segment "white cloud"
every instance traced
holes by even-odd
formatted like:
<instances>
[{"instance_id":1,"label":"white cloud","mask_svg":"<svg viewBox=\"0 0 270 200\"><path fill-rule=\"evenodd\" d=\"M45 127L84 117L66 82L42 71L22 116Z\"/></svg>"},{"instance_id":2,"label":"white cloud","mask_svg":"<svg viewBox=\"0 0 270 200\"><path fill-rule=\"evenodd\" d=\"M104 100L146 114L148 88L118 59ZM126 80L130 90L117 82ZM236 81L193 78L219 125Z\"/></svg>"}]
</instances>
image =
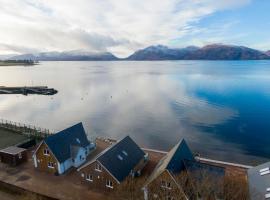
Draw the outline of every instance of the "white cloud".
<instances>
[{"instance_id":1,"label":"white cloud","mask_svg":"<svg viewBox=\"0 0 270 200\"><path fill-rule=\"evenodd\" d=\"M163 1L149 0L141 1L140 3L136 0L110 0L106 1L92 0L55 0L51 1L45 0L0 0L1 9L0 18L0 43L12 46L26 47L31 49L50 50L65 50L82 49L94 51L110 51L124 57L139 48L154 44L168 44L172 39L179 38L187 34L194 29L194 23L199 21L202 18L220 10L229 9L247 4L250 0L240 0L236 1L230 0L214 1L216 0L192 0L188 1L180 0L169 0ZM9 53L14 52L14 49L10 49Z\"/></svg>"}]
</instances>

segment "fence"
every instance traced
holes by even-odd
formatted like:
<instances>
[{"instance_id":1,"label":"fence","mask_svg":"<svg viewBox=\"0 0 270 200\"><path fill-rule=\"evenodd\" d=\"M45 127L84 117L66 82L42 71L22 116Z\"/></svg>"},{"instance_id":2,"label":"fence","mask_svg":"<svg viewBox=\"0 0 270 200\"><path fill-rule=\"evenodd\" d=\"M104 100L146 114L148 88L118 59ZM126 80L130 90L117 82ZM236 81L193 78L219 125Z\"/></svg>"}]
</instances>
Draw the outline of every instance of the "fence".
<instances>
[{"instance_id":1,"label":"fence","mask_svg":"<svg viewBox=\"0 0 270 200\"><path fill-rule=\"evenodd\" d=\"M54 133L52 132L48 129L41 128L36 126L25 124L23 123L15 122L8 120L0 119L0 127L2 127L2 128L17 132L21 134L25 135L29 137L33 137L44 138Z\"/></svg>"}]
</instances>

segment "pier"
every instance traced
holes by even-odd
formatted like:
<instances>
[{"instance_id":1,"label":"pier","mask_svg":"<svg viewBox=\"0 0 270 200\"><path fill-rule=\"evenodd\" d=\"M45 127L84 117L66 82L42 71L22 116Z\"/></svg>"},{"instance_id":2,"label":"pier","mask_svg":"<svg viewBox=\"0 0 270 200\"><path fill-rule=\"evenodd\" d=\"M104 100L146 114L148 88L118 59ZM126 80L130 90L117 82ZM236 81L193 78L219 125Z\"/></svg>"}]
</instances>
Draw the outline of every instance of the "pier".
<instances>
[{"instance_id":1,"label":"pier","mask_svg":"<svg viewBox=\"0 0 270 200\"><path fill-rule=\"evenodd\" d=\"M26 87L28 86L20 87L10 87L0 86L0 94L19 94L26 95L26 96L30 94L47 95L53 95L57 93L58 91L52 88L48 88L47 86L40 86Z\"/></svg>"}]
</instances>

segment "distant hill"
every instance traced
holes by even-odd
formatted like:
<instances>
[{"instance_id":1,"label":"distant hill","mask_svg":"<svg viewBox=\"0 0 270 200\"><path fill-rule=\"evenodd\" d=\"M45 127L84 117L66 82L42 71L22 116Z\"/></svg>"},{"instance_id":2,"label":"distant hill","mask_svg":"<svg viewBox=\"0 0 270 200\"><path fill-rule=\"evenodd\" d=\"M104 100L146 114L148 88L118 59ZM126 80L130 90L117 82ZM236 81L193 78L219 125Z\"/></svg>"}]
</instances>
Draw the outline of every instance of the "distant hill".
<instances>
[{"instance_id":1,"label":"distant hill","mask_svg":"<svg viewBox=\"0 0 270 200\"><path fill-rule=\"evenodd\" d=\"M192 46L184 48L169 48L166 46L159 45L155 46L151 46L141 50L136 51L136 52L127 58L127 60L179 60L183 59L187 56L192 52L196 51L200 48L198 47Z\"/></svg>"},{"instance_id":2,"label":"distant hill","mask_svg":"<svg viewBox=\"0 0 270 200\"><path fill-rule=\"evenodd\" d=\"M225 45L219 44L211 44L213 45L208 45L201 48L192 46L184 48L167 48L169 47L159 45L155 46L151 46L141 50L136 51L136 52L127 58L127 60L253 60L266 59L270 59L270 56L265 53L261 51L242 46Z\"/></svg>"},{"instance_id":3,"label":"distant hill","mask_svg":"<svg viewBox=\"0 0 270 200\"><path fill-rule=\"evenodd\" d=\"M18 55L10 58L8 59L17 60L29 60L48 61L104 61L117 60L119 59L112 54L108 52L102 53L95 53L80 51L67 51L65 52L46 52L34 54L28 54Z\"/></svg>"},{"instance_id":4,"label":"distant hill","mask_svg":"<svg viewBox=\"0 0 270 200\"><path fill-rule=\"evenodd\" d=\"M0 55L0 60L6 60L19 54L6 54L4 55Z\"/></svg>"},{"instance_id":5,"label":"distant hill","mask_svg":"<svg viewBox=\"0 0 270 200\"><path fill-rule=\"evenodd\" d=\"M269 50L265 52L266 54L266 55L270 56L270 50Z\"/></svg>"}]
</instances>

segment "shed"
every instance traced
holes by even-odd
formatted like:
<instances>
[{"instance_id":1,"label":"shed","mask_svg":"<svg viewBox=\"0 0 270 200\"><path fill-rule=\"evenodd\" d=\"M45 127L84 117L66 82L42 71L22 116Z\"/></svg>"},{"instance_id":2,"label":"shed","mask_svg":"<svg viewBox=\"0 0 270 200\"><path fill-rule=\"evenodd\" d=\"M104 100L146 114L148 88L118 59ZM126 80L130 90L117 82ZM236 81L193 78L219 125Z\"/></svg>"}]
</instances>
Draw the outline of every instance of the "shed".
<instances>
[{"instance_id":1,"label":"shed","mask_svg":"<svg viewBox=\"0 0 270 200\"><path fill-rule=\"evenodd\" d=\"M27 151L26 149L14 146L11 146L4 149L0 150L0 162L1 162L14 166L16 166L22 163L27 161Z\"/></svg>"},{"instance_id":2,"label":"shed","mask_svg":"<svg viewBox=\"0 0 270 200\"><path fill-rule=\"evenodd\" d=\"M27 161L27 154L26 149L14 146L11 146L4 149L0 150L0 162L8 164L14 166L16 166L22 163Z\"/></svg>"}]
</instances>

